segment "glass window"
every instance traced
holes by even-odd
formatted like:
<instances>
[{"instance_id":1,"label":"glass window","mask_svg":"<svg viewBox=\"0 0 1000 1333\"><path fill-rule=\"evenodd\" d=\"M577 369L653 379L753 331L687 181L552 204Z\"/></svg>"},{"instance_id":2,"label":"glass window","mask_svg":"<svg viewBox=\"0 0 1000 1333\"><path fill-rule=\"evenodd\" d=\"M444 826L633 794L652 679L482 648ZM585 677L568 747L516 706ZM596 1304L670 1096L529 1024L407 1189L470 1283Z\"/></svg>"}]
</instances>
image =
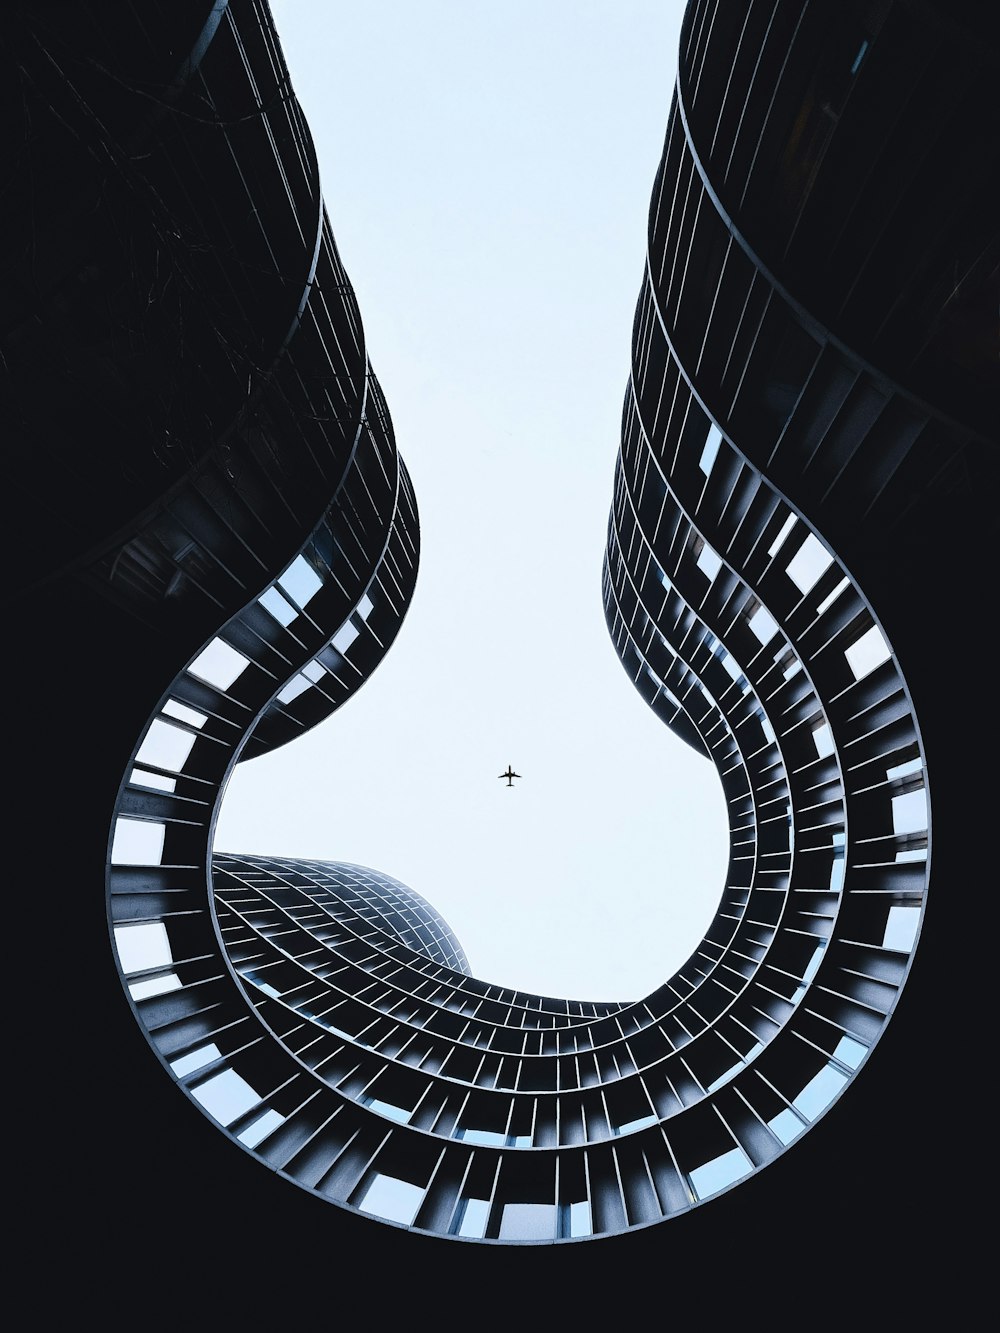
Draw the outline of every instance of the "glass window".
<instances>
[{"instance_id":1,"label":"glass window","mask_svg":"<svg viewBox=\"0 0 1000 1333\"><path fill-rule=\"evenodd\" d=\"M348 619L333 637L331 641L335 649L342 654L346 652L353 642L357 639L359 632Z\"/></svg>"},{"instance_id":2,"label":"glass window","mask_svg":"<svg viewBox=\"0 0 1000 1333\"><path fill-rule=\"evenodd\" d=\"M489 1201L477 1198L465 1198L460 1200L451 1228L452 1232L461 1236L482 1238L485 1234L489 1213Z\"/></svg>"},{"instance_id":3,"label":"glass window","mask_svg":"<svg viewBox=\"0 0 1000 1333\"><path fill-rule=\"evenodd\" d=\"M570 1204L569 1208L570 1220L569 1235L574 1236L592 1235L592 1219L589 1201L584 1200Z\"/></svg>"},{"instance_id":4,"label":"glass window","mask_svg":"<svg viewBox=\"0 0 1000 1333\"><path fill-rule=\"evenodd\" d=\"M272 998L281 999L282 995L281 991L269 982L255 978L249 978L258 990Z\"/></svg>"},{"instance_id":5,"label":"glass window","mask_svg":"<svg viewBox=\"0 0 1000 1333\"><path fill-rule=\"evenodd\" d=\"M456 1133L456 1137L470 1143L485 1146L504 1146L506 1142L506 1133L463 1127L459 1127Z\"/></svg>"},{"instance_id":6,"label":"glass window","mask_svg":"<svg viewBox=\"0 0 1000 1333\"><path fill-rule=\"evenodd\" d=\"M907 953L912 950L916 936L920 918L920 909L915 907L892 906L889 910L882 943L884 948Z\"/></svg>"},{"instance_id":7,"label":"glass window","mask_svg":"<svg viewBox=\"0 0 1000 1333\"><path fill-rule=\"evenodd\" d=\"M844 651L847 660L856 679L860 680L891 657L891 651L878 627L873 625L857 640Z\"/></svg>"},{"instance_id":8,"label":"glass window","mask_svg":"<svg viewBox=\"0 0 1000 1333\"><path fill-rule=\"evenodd\" d=\"M699 462L699 467L706 477L710 474L718 453L722 438L721 433L714 422L710 427Z\"/></svg>"},{"instance_id":9,"label":"glass window","mask_svg":"<svg viewBox=\"0 0 1000 1333\"><path fill-rule=\"evenodd\" d=\"M161 712L182 721L195 728L201 728L208 719L207 715L171 698L163 706Z\"/></svg>"},{"instance_id":10,"label":"glass window","mask_svg":"<svg viewBox=\"0 0 1000 1333\"><path fill-rule=\"evenodd\" d=\"M290 680L276 696L278 703L289 703L307 690L310 686L310 682L303 674L298 673Z\"/></svg>"},{"instance_id":11,"label":"glass window","mask_svg":"<svg viewBox=\"0 0 1000 1333\"><path fill-rule=\"evenodd\" d=\"M255 1120L237 1136L239 1141L252 1148L256 1146L268 1135L286 1121L286 1117L273 1110L267 1110L264 1115Z\"/></svg>"},{"instance_id":12,"label":"glass window","mask_svg":"<svg viewBox=\"0 0 1000 1333\"><path fill-rule=\"evenodd\" d=\"M753 1168L751 1161L740 1147L737 1146L689 1172L690 1181L697 1198L702 1199L733 1183L751 1172Z\"/></svg>"},{"instance_id":13,"label":"glass window","mask_svg":"<svg viewBox=\"0 0 1000 1333\"><path fill-rule=\"evenodd\" d=\"M554 1239L556 1232L556 1210L554 1204L542 1203L507 1203L503 1209L499 1234L501 1239Z\"/></svg>"},{"instance_id":14,"label":"glass window","mask_svg":"<svg viewBox=\"0 0 1000 1333\"><path fill-rule=\"evenodd\" d=\"M302 669L302 674L310 681L314 683L320 680L326 673L325 669L319 661L314 660L305 664Z\"/></svg>"},{"instance_id":15,"label":"glass window","mask_svg":"<svg viewBox=\"0 0 1000 1333\"><path fill-rule=\"evenodd\" d=\"M191 674L220 690L227 690L249 664L249 659L221 639L216 637L191 664L188 669Z\"/></svg>"},{"instance_id":16,"label":"glass window","mask_svg":"<svg viewBox=\"0 0 1000 1333\"><path fill-rule=\"evenodd\" d=\"M368 1100L365 1104L378 1113L393 1120L404 1124L408 1123L412 1115L412 1111L378 1099L373 1098Z\"/></svg>"},{"instance_id":17,"label":"glass window","mask_svg":"<svg viewBox=\"0 0 1000 1333\"><path fill-rule=\"evenodd\" d=\"M762 644L768 644L778 629L777 623L765 607L760 605L749 618L748 623L751 630Z\"/></svg>"},{"instance_id":18,"label":"glass window","mask_svg":"<svg viewBox=\"0 0 1000 1333\"><path fill-rule=\"evenodd\" d=\"M170 723L154 719L149 728L136 755L136 761L150 764L176 772L182 770L196 739L194 734Z\"/></svg>"},{"instance_id":19,"label":"glass window","mask_svg":"<svg viewBox=\"0 0 1000 1333\"><path fill-rule=\"evenodd\" d=\"M148 772L139 768L133 768L129 780L132 785L141 786L165 792L172 793L176 790L176 780L167 776Z\"/></svg>"},{"instance_id":20,"label":"glass window","mask_svg":"<svg viewBox=\"0 0 1000 1333\"><path fill-rule=\"evenodd\" d=\"M167 930L162 922L157 921L131 925L114 927L114 937L121 967L126 974L169 966L173 961Z\"/></svg>"},{"instance_id":21,"label":"glass window","mask_svg":"<svg viewBox=\"0 0 1000 1333\"><path fill-rule=\"evenodd\" d=\"M184 1056L170 1063L170 1069L181 1078L221 1057L221 1050L213 1043L209 1043Z\"/></svg>"},{"instance_id":22,"label":"glass window","mask_svg":"<svg viewBox=\"0 0 1000 1333\"><path fill-rule=\"evenodd\" d=\"M817 608L817 613L821 615L831 606L848 586L848 579L845 577L840 581L822 602L820 602Z\"/></svg>"},{"instance_id":23,"label":"glass window","mask_svg":"<svg viewBox=\"0 0 1000 1333\"><path fill-rule=\"evenodd\" d=\"M722 666L734 681L740 681L742 677L742 673L738 664L731 654L721 645L716 654ZM747 684L744 678L743 685Z\"/></svg>"},{"instance_id":24,"label":"glass window","mask_svg":"<svg viewBox=\"0 0 1000 1333\"><path fill-rule=\"evenodd\" d=\"M836 1057L853 1069L857 1068L866 1053L868 1048L860 1042L848 1036L843 1036L834 1051Z\"/></svg>"},{"instance_id":25,"label":"glass window","mask_svg":"<svg viewBox=\"0 0 1000 1333\"><path fill-rule=\"evenodd\" d=\"M270 588L258 599L260 603L279 624L285 627L297 618L299 612L293 605L288 602L276 588Z\"/></svg>"},{"instance_id":26,"label":"glass window","mask_svg":"<svg viewBox=\"0 0 1000 1333\"><path fill-rule=\"evenodd\" d=\"M795 514L789 514L776 537L768 549L769 556L773 558L784 543L795 524L797 520Z\"/></svg>"},{"instance_id":27,"label":"glass window","mask_svg":"<svg viewBox=\"0 0 1000 1333\"><path fill-rule=\"evenodd\" d=\"M775 659L782 669L783 677L786 682L791 679L801 671L802 667L801 661L797 658L792 650L788 650L778 654Z\"/></svg>"},{"instance_id":28,"label":"glass window","mask_svg":"<svg viewBox=\"0 0 1000 1333\"><path fill-rule=\"evenodd\" d=\"M393 1221L411 1225L425 1193L421 1187L385 1174L376 1174L358 1204L362 1211Z\"/></svg>"},{"instance_id":29,"label":"glass window","mask_svg":"<svg viewBox=\"0 0 1000 1333\"><path fill-rule=\"evenodd\" d=\"M705 1091L709 1094L729 1082L738 1073L745 1068L744 1061L738 1061L730 1067L706 1086Z\"/></svg>"},{"instance_id":30,"label":"glass window","mask_svg":"<svg viewBox=\"0 0 1000 1333\"><path fill-rule=\"evenodd\" d=\"M166 825L160 822L139 820L119 817L116 822L111 855L112 864L157 865L161 863Z\"/></svg>"},{"instance_id":31,"label":"glass window","mask_svg":"<svg viewBox=\"0 0 1000 1333\"><path fill-rule=\"evenodd\" d=\"M803 981L810 982L813 978L818 970L823 957L825 945L821 942L815 948L803 973Z\"/></svg>"},{"instance_id":32,"label":"glass window","mask_svg":"<svg viewBox=\"0 0 1000 1333\"><path fill-rule=\"evenodd\" d=\"M235 1069L224 1069L191 1090L191 1097L222 1125L231 1125L234 1120L259 1102L260 1098L244 1078L239 1077Z\"/></svg>"},{"instance_id":33,"label":"glass window","mask_svg":"<svg viewBox=\"0 0 1000 1333\"><path fill-rule=\"evenodd\" d=\"M612 1130L615 1135L627 1135L658 1123L657 1117L652 1114L647 1114L624 1123L618 1126L614 1125L611 1126Z\"/></svg>"},{"instance_id":34,"label":"glass window","mask_svg":"<svg viewBox=\"0 0 1000 1333\"><path fill-rule=\"evenodd\" d=\"M182 984L178 976L173 973L163 974L163 975L135 982L129 985L129 994L137 1001L161 994L180 989Z\"/></svg>"},{"instance_id":35,"label":"glass window","mask_svg":"<svg viewBox=\"0 0 1000 1333\"><path fill-rule=\"evenodd\" d=\"M922 786L914 790L893 796L891 800L894 833L898 835L925 830L928 826L926 792Z\"/></svg>"},{"instance_id":36,"label":"glass window","mask_svg":"<svg viewBox=\"0 0 1000 1333\"><path fill-rule=\"evenodd\" d=\"M843 886L845 875L845 844L846 840L844 832L837 832L832 835L833 855L833 863L831 869L830 887L832 891L839 892Z\"/></svg>"},{"instance_id":37,"label":"glass window","mask_svg":"<svg viewBox=\"0 0 1000 1333\"><path fill-rule=\"evenodd\" d=\"M368 617L374 608L371 600L367 594L363 594L357 605L356 612L363 621L367 621Z\"/></svg>"},{"instance_id":38,"label":"glass window","mask_svg":"<svg viewBox=\"0 0 1000 1333\"><path fill-rule=\"evenodd\" d=\"M819 757L825 757L833 753L835 749L831 731L829 726L826 722L813 726L812 731L813 740Z\"/></svg>"},{"instance_id":39,"label":"glass window","mask_svg":"<svg viewBox=\"0 0 1000 1333\"><path fill-rule=\"evenodd\" d=\"M809 1120L815 1119L830 1103L847 1082L847 1076L833 1066L827 1064L805 1085L793 1102L794 1107Z\"/></svg>"},{"instance_id":40,"label":"glass window","mask_svg":"<svg viewBox=\"0 0 1000 1333\"><path fill-rule=\"evenodd\" d=\"M191 1094L207 1112L223 1125L229 1124L261 1101L256 1091L232 1068L221 1071L191 1090Z\"/></svg>"},{"instance_id":41,"label":"glass window","mask_svg":"<svg viewBox=\"0 0 1000 1333\"><path fill-rule=\"evenodd\" d=\"M802 593L806 594L812 589L833 562L833 558L818 539L811 532L787 565L786 572Z\"/></svg>"},{"instance_id":42,"label":"glass window","mask_svg":"<svg viewBox=\"0 0 1000 1333\"><path fill-rule=\"evenodd\" d=\"M303 556L299 554L278 580L281 589L301 608L306 606L308 602L323 586L322 580L310 564Z\"/></svg>"},{"instance_id":43,"label":"glass window","mask_svg":"<svg viewBox=\"0 0 1000 1333\"><path fill-rule=\"evenodd\" d=\"M769 1126L783 1144L787 1145L801 1132L804 1127L802 1120L790 1108L786 1108L768 1122Z\"/></svg>"},{"instance_id":44,"label":"glass window","mask_svg":"<svg viewBox=\"0 0 1000 1333\"><path fill-rule=\"evenodd\" d=\"M697 565L706 575L710 580L714 579L722 565L722 560L718 555L706 542L702 547L697 557Z\"/></svg>"}]
</instances>

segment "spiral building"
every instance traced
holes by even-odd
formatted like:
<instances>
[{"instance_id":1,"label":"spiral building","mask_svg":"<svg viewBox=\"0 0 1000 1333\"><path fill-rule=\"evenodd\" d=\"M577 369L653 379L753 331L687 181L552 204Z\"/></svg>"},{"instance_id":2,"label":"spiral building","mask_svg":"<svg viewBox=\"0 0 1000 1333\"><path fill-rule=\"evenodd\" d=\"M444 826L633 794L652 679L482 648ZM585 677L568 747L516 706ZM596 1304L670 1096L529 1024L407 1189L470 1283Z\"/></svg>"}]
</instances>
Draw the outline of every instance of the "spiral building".
<instances>
[{"instance_id":1,"label":"spiral building","mask_svg":"<svg viewBox=\"0 0 1000 1333\"><path fill-rule=\"evenodd\" d=\"M863 1200L947 1200L946 1172L924 1164L957 1135L958 1032L972 1031L979 1005L968 969L970 897L988 881L987 784L973 767L991 718L961 677L993 591L998 406L997 50L979 7L919 1L691 0L684 18L677 85L652 199L604 567L604 612L621 664L654 713L719 770L730 816L730 862L718 914L687 964L642 1001L615 1005L537 996L480 982L434 906L375 868L212 852L216 809L234 764L288 741L348 700L390 649L413 594L419 551L417 508L321 200L314 151L263 2L128 7L110 24L101 6L19 7L6 22L18 153L8 188L19 239L7 248L4 281L5 420L14 443L9 569L21 569L17 630L31 662L14 750L35 848L59 828L58 930L39 927L57 983L33 1011L29 1047L47 1051L39 1159L82 1130L95 1183L128 1161L117 1197L165 1250L174 1232L242 1263L241 1243L198 1218L207 1201L233 1221L266 1215L273 1259L298 1262L318 1229L341 1245L383 1244L388 1263L440 1254L471 1268L488 1252L515 1274L526 1253L575 1254L573 1276L611 1275L614 1260L743 1236L748 1269L764 1255L905 1250L906 1210L867 1242L849 1238ZM789 1209L807 1220L799 1237L784 1231Z\"/></svg>"}]
</instances>

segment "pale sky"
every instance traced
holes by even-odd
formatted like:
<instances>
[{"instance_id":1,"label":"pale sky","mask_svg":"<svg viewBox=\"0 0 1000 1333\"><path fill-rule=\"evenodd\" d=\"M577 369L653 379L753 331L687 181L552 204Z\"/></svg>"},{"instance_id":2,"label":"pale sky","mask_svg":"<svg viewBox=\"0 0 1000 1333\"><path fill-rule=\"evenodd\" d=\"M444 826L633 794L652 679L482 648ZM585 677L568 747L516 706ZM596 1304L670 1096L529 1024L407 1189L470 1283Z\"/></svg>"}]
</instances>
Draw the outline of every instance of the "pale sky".
<instances>
[{"instance_id":1,"label":"pale sky","mask_svg":"<svg viewBox=\"0 0 1000 1333\"><path fill-rule=\"evenodd\" d=\"M423 549L414 600L391 652L357 695L324 723L277 752L240 765L223 800L217 849L348 861L377 868L408 884L443 913L480 979L549 995L596 1000L638 999L673 974L700 939L721 897L729 847L724 802L715 767L675 738L639 697L616 656L602 614L601 571L650 195L670 108L682 4L656 0L367 0L365 4L282 0L272 6L294 86L316 140L324 197L338 247L357 293L372 364L386 394L399 448L414 481ZM511 790L497 777L509 763L524 777Z\"/></svg>"}]
</instances>

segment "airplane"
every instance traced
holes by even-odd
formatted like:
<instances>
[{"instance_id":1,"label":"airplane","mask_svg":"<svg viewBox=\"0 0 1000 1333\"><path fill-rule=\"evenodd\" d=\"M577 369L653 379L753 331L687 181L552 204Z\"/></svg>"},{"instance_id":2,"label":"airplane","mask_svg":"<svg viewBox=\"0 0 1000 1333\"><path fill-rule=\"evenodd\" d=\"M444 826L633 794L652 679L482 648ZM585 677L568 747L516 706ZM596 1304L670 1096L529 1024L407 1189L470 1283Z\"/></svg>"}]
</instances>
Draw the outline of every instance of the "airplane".
<instances>
[{"instance_id":1,"label":"airplane","mask_svg":"<svg viewBox=\"0 0 1000 1333\"><path fill-rule=\"evenodd\" d=\"M497 776L502 779L507 778L507 788L513 787L513 778L519 778L523 775L518 774L512 770L511 766L508 764L507 771Z\"/></svg>"}]
</instances>

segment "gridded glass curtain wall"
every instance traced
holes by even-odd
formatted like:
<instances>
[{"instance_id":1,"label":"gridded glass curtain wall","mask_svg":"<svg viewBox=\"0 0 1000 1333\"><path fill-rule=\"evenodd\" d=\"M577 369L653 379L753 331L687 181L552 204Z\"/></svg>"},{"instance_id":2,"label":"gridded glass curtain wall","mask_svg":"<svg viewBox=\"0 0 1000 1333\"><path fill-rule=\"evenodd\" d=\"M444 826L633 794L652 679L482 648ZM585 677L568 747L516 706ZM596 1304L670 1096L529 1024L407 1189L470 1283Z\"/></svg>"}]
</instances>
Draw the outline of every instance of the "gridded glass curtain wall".
<instances>
[{"instance_id":1,"label":"gridded glass curtain wall","mask_svg":"<svg viewBox=\"0 0 1000 1333\"><path fill-rule=\"evenodd\" d=\"M932 695L907 679L922 636L923 589L953 574L955 534L985 529L996 385L988 338L997 244L987 209L996 130L988 53L954 15L910 4L692 3L684 20L677 87L650 210L648 260L637 307L602 585L608 628L625 669L656 715L718 769L729 807L731 860L719 912L689 962L642 1001L618 1005L536 996L477 981L446 922L406 886L365 866L211 853L215 811L234 763L285 742L339 706L370 674L392 642L412 596L418 553L416 508L319 195L314 156L265 5L167 6L114 28L112 73L100 8L79 7L59 31L26 18L17 33L33 96L54 109L35 141L38 181L68 195L81 229L54 247L59 262L39 293L8 274L12 306L40 303L45 318L14 324L8 345L23 373L24 489L44 496L66 542L50 547L51 574L148 636L141 699L118 769L106 858L108 919L127 1000L167 1075L242 1151L304 1190L353 1212L458 1241L551 1244L613 1235L680 1216L781 1157L846 1091L891 1018L918 944L928 890L933 772L924 722ZM39 391L46 366L79 386L79 321L95 329L80 420Z\"/></svg>"}]
</instances>

